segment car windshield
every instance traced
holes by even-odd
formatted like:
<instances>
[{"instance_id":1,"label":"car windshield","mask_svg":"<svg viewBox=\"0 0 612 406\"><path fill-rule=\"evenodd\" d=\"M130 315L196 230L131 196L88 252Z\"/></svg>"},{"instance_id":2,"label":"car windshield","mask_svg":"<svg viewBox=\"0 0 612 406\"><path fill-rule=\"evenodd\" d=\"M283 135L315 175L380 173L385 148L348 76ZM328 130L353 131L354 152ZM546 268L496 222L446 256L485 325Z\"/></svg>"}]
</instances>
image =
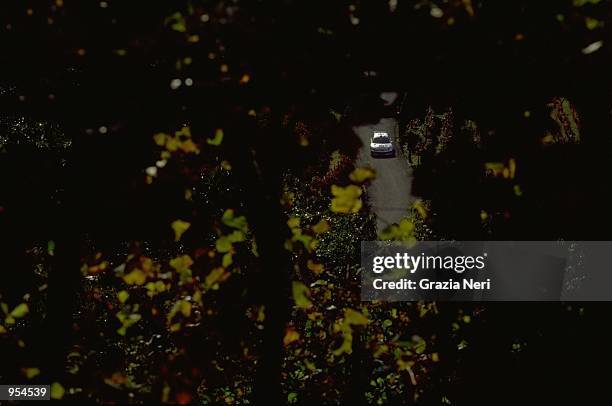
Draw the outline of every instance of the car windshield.
<instances>
[{"instance_id":1,"label":"car windshield","mask_svg":"<svg viewBox=\"0 0 612 406\"><path fill-rule=\"evenodd\" d=\"M377 136L375 137L374 137L372 142L375 143L390 143L390 140L388 136Z\"/></svg>"}]
</instances>

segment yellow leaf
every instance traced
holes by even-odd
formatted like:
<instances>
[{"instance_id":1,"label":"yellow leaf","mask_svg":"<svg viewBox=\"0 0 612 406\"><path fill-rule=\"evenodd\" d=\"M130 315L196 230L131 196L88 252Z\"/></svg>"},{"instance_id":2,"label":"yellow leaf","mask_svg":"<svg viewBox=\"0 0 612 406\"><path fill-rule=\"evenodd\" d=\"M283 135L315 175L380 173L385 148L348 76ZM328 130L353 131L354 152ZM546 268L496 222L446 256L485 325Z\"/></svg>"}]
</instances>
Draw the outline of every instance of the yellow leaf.
<instances>
[{"instance_id":1,"label":"yellow leaf","mask_svg":"<svg viewBox=\"0 0 612 406\"><path fill-rule=\"evenodd\" d=\"M341 187L336 185L332 185L331 190L334 197L332 200L331 209L333 212L340 213L356 213L362 208L362 202L360 198L363 190L359 187L354 185L350 185L346 187Z\"/></svg>"},{"instance_id":2,"label":"yellow leaf","mask_svg":"<svg viewBox=\"0 0 612 406\"><path fill-rule=\"evenodd\" d=\"M162 396L161 400L163 404L169 403L168 402L171 390L170 386L168 384L164 384L164 386L162 390Z\"/></svg>"},{"instance_id":3,"label":"yellow leaf","mask_svg":"<svg viewBox=\"0 0 612 406\"><path fill-rule=\"evenodd\" d=\"M240 84L245 84L249 82L250 80L250 76L247 74L243 74L243 75L240 80Z\"/></svg>"},{"instance_id":4,"label":"yellow leaf","mask_svg":"<svg viewBox=\"0 0 612 406\"><path fill-rule=\"evenodd\" d=\"M59 400L63 398L65 391L64 387L58 382L55 382L51 384L50 389L50 397L53 399Z\"/></svg>"},{"instance_id":5,"label":"yellow leaf","mask_svg":"<svg viewBox=\"0 0 612 406\"><path fill-rule=\"evenodd\" d=\"M307 136L303 134L301 134L299 140L299 142L300 146L305 147L306 147L310 144L309 143Z\"/></svg>"},{"instance_id":6,"label":"yellow leaf","mask_svg":"<svg viewBox=\"0 0 612 406\"><path fill-rule=\"evenodd\" d=\"M352 350L353 333L352 326L355 325L366 325L369 321L363 314L347 307L344 313L344 317L340 324L334 325L334 331L341 331L343 336L343 341L340 347L332 352L334 355L338 356L344 353L351 354Z\"/></svg>"},{"instance_id":7,"label":"yellow leaf","mask_svg":"<svg viewBox=\"0 0 612 406\"><path fill-rule=\"evenodd\" d=\"M190 139L181 142L179 146L182 151L186 153L193 153L198 154L200 151L196 144Z\"/></svg>"},{"instance_id":8,"label":"yellow leaf","mask_svg":"<svg viewBox=\"0 0 612 406\"><path fill-rule=\"evenodd\" d=\"M223 224L241 231L246 233L248 229L247 221L245 216L234 216L234 209L227 209L224 213L221 219Z\"/></svg>"},{"instance_id":9,"label":"yellow leaf","mask_svg":"<svg viewBox=\"0 0 612 406\"><path fill-rule=\"evenodd\" d=\"M345 335L342 343L340 347L333 351L334 356L338 356L344 353L351 354L352 352L352 333L350 333Z\"/></svg>"},{"instance_id":10,"label":"yellow leaf","mask_svg":"<svg viewBox=\"0 0 612 406\"><path fill-rule=\"evenodd\" d=\"M387 351L389 350L388 346L383 344L384 345L380 345L373 354L374 358L378 358L382 355L389 352Z\"/></svg>"},{"instance_id":11,"label":"yellow leaf","mask_svg":"<svg viewBox=\"0 0 612 406\"><path fill-rule=\"evenodd\" d=\"M399 228L399 229L401 233L406 235L410 234L414 230L414 226L413 222L409 219L408 218L404 218L400 221Z\"/></svg>"},{"instance_id":12,"label":"yellow leaf","mask_svg":"<svg viewBox=\"0 0 612 406\"><path fill-rule=\"evenodd\" d=\"M294 300L297 307L304 309L308 309L312 307L312 303L308 297L310 293L310 291L308 287L302 283L298 281L292 281L292 291Z\"/></svg>"},{"instance_id":13,"label":"yellow leaf","mask_svg":"<svg viewBox=\"0 0 612 406\"><path fill-rule=\"evenodd\" d=\"M504 164L501 162L488 162L486 163L485 164L485 168L486 170L491 172L494 176L498 176L502 174L504 168Z\"/></svg>"},{"instance_id":14,"label":"yellow leaf","mask_svg":"<svg viewBox=\"0 0 612 406\"><path fill-rule=\"evenodd\" d=\"M107 269L108 265L109 265L107 261L102 261L102 262L96 265L89 266L87 270L88 273L90 274L94 274L102 272L106 269Z\"/></svg>"},{"instance_id":15,"label":"yellow leaf","mask_svg":"<svg viewBox=\"0 0 612 406\"><path fill-rule=\"evenodd\" d=\"M181 129L175 132L175 136L178 137L191 138L192 134L191 135L191 130L189 126L183 126Z\"/></svg>"},{"instance_id":16,"label":"yellow leaf","mask_svg":"<svg viewBox=\"0 0 612 406\"><path fill-rule=\"evenodd\" d=\"M291 216L287 222L287 225L291 228L295 228L299 227L300 223L300 218L298 217L293 216L292 218Z\"/></svg>"},{"instance_id":17,"label":"yellow leaf","mask_svg":"<svg viewBox=\"0 0 612 406\"><path fill-rule=\"evenodd\" d=\"M520 187L520 185L514 185L513 189L516 196L522 196L522 191Z\"/></svg>"},{"instance_id":18,"label":"yellow leaf","mask_svg":"<svg viewBox=\"0 0 612 406\"><path fill-rule=\"evenodd\" d=\"M391 240L402 241L406 243L414 243L416 240L414 236L414 224L410 218L403 218L399 224L393 224L391 225L381 232L380 237L381 240Z\"/></svg>"},{"instance_id":19,"label":"yellow leaf","mask_svg":"<svg viewBox=\"0 0 612 406\"><path fill-rule=\"evenodd\" d=\"M124 275L123 279L127 284L132 285L142 285L145 283L146 279L146 274L141 270L136 268L129 273L125 275Z\"/></svg>"},{"instance_id":20,"label":"yellow leaf","mask_svg":"<svg viewBox=\"0 0 612 406\"><path fill-rule=\"evenodd\" d=\"M550 134L545 135L541 140L542 143L546 145L554 143L555 140L553 135L549 133Z\"/></svg>"},{"instance_id":21,"label":"yellow leaf","mask_svg":"<svg viewBox=\"0 0 612 406\"><path fill-rule=\"evenodd\" d=\"M510 158L508 163L509 173L509 178L513 179L515 177L516 171L516 163L515 159L511 158Z\"/></svg>"},{"instance_id":22,"label":"yellow leaf","mask_svg":"<svg viewBox=\"0 0 612 406\"><path fill-rule=\"evenodd\" d=\"M201 305L203 304L202 299L202 293L198 288L193 295L193 297L192 297L194 301L195 302Z\"/></svg>"},{"instance_id":23,"label":"yellow leaf","mask_svg":"<svg viewBox=\"0 0 612 406\"><path fill-rule=\"evenodd\" d=\"M169 262L170 266L176 270L177 272L181 273L189 269L194 262L193 261L190 256L185 254L185 255L180 256L173 259Z\"/></svg>"},{"instance_id":24,"label":"yellow leaf","mask_svg":"<svg viewBox=\"0 0 612 406\"><path fill-rule=\"evenodd\" d=\"M226 236L220 236L217 240L215 245L216 249L219 253L225 253L229 252L232 248L232 244L228 237Z\"/></svg>"},{"instance_id":25,"label":"yellow leaf","mask_svg":"<svg viewBox=\"0 0 612 406\"><path fill-rule=\"evenodd\" d=\"M191 224L188 222L178 219L173 222L171 226L174 231L175 235L175 241L179 241L182 235L190 228Z\"/></svg>"},{"instance_id":26,"label":"yellow leaf","mask_svg":"<svg viewBox=\"0 0 612 406\"><path fill-rule=\"evenodd\" d=\"M231 243L241 242L245 240L245 235L242 231L236 230L227 236Z\"/></svg>"},{"instance_id":27,"label":"yellow leaf","mask_svg":"<svg viewBox=\"0 0 612 406\"><path fill-rule=\"evenodd\" d=\"M10 314L12 317L17 318L21 318L25 317L28 313L29 312L29 308L27 304L25 303L21 303L14 308Z\"/></svg>"},{"instance_id":28,"label":"yellow leaf","mask_svg":"<svg viewBox=\"0 0 612 406\"><path fill-rule=\"evenodd\" d=\"M166 143L166 142L168 135L164 133L158 133L153 136L156 145L160 146L164 146Z\"/></svg>"},{"instance_id":29,"label":"yellow leaf","mask_svg":"<svg viewBox=\"0 0 612 406\"><path fill-rule=\"evenodd\" d=\"M138 322L142 317L139 313L126 314L122 312L116 314L117 319L123 324L117 331L118 334L125 336L127 332L127 328L128 328Z\"/></svg>"},{"instance_id":30,"label":"yellow leaf","mask_svg":"<svg viewBox=\"0 0 612 406\"><path fill-rule=\"evenodd\" d=\"M316 224L312 226L312 230L317 234L325 233L325 232L329 231L330 227L328 222L326 221L328 220L322 220Z\"/></svg>"},{"instance_id":31,"label":"yellow leaf","mask_svg":"<svg viewBox=\"0 0 612 406\"><path fill-rule=\"evenodd\" d=\"M181 313L180 314L185 317L190 317L192 309L192 305L190 301L181 299L181 300L176 301L167 315L167 319L168 323L171 323L177 314ZM172 325L171 328L172 332L177 330L172 330Z\"/></svg>"},{"instance_id":32,"label":"yellow leaf","mask_svg":"<svg viewBox=\"0 0 612 406\"><path fill-rule=\"evenodd\" d=\"M319 263L315 263L315 262L309 259L307 262L307 268L317 274L321 273L324 269L323 265Z\"/></svg>"},{"instance_id":33,"label":"yellow leaf","mask_svg":"<svg viewBox=\"0 0 612 406\"><path fill-rule=\"evenodd\" d=\"M188 317L191 315L191 311L192 307L191 303L185 300L182 300L180 303L180 311L184 317Z\"/></svg>"},{"instance_id":34,"label":"yellow leaf","mask_svg":"<svg viewBox=\"0 0 612 406\"><path fill-rule=\"evenodd\" d=\"M316 365L314 362L310 361L307 359L305 359L304 362L305 366L311 371L315 372L317 370Z\"/></svg>"},{"instance_id":35,"label":"yellow leaf","mask_svg":"<svg viewBox=\"0 0 612 406\"><path fill-rule=\"evenodd\" d=\"M146 273L151 272L153 269L154 263L152 259L147 257L143 257L140 257L141 267Z\"/></svg>"},{"instance_id":36,"label":"yellow leaf","mask_svg":"<svg viewBox=\"0 0 612 406\"><path fill-rule=\"evenodd\" d=\"M222 266L225 268L229 267L233 262L233 256L231 252L228 252L224 254L222 260Z\"/></svg>"},{"instance_id":37,"label":"yellow leaf","mask_svg":"<svg viewBox=\"0 0 612 406\"><path fill-rule=\"evenodd\" d=\"M172 137L168 137L166 141L166 148L169 152L173 152L178 150L180 146L180 141L176 138Z\"/></svg>"},{"instance_id":38,"label":"yellow leaf","mask_svg":"<svg viewBox=\"0 0 612 406\"><path fill-rule=\"evenodd\" d=\"M40 373L40 369L38 368L33 367L29 368L25 368L24 367L23 372L27 379L31 379L39 375Z\"/></svg>"},{"instance_id":39,"label":"yellow leaf","mask_svg":"<svg viewBox=\"0 0 612 406\"><path fill-rule=\"evenodd\" d=\"M420 217L424 219L427 218L428 212L427 214L427 210L423 201L419 199L413 204L414 209L416 210Z\"/></svg>"},{"instance_id":40,"label":"yellow leaf","mask_svg":"<svg viewBox=\"0 0 612 406\"><path fill-rule=\"evenodd\" d=\"M245 235L242 231L236 230L228 235L219 237L216 242L216 248L218 252L223 253L231 251L233 243L240 242L245 240Z\"/></svg>"},{"instance_id":41,"label":"yellow leaf","mask_svg":"<svg viewBox=\"0 0 612 406\"><path fill-rule=\"evenodd\" d=\"M368 180L374 179L376 176L375 170L371 168L367 167L363 167L361 168L357 168L352 171L349 176L350 180L357 183L362 183Z\"/></svg>"},{"instance_id":42,"label":"yellow leaf","mask_svg":"<svg viewBox=\"0 0 612 406\"><path fill-rule=\"evenodd\" d=\"M286 346L300 339L300 335L296 330L292 328L288 328L283 339L283 344Z\"/></svg>"},{"instance_id":43,"label":"yellow leaf","mask_svg":"<svg viewBox=\"0 0 612 406\"><path fill-rule=\"evenodd\" d=\"M147 290L147 295L152 298L153 297L159 293L164 291L166 290L166 286L164 282L157 280L159 281L153 282L149 282L144 286Z\"/></svg>"},{"instance_id":44,"label":"yellow leaf","mask_svg":"<svg viewBox=\"0 0 612 406\"><path fill-rule=\"evenodd\" d=\"M364 315L359 312L349 308L348 307L345 311L344 323L351 325L365 325L369 323L369 320Z\"/></svg>"},{"instance_id":45,"label":"yellow leaf","mask_svg":"<svg viewBox=\"0 0 612 406\"><path fill-rule=\"evenodd\" d=\"M118 292L117 296L120 303L124 303L129 297L129 293L127 291L123 290L119 292Z\"/></svg>"},{"instance_id":46,"label":"yellow leaf","mask_svg":"<svg viewBox=\"0 0 612 406\"><path fill-rule=\"evenodd\" d=\"M221 282L229 277L229 273L227 273L223 267L219 267L214 269L207 275L205 279L205 283L208 287L212 287L219 282Z\"/></svg>"},{"instance_id":47,"label":"yellow leaf","mask_svg":"<svg viewBox=\"0 0 612 406\"><path fill-rule=\"evenodd\" d=\"M259 307L257 317L257 321L261 323L261 322L265 321L265 306L263 305Z\"/></svg>"},{"instance_id":48,"label":"yellow leaf","mask_svg":"<svg viewBox=\"0 0 612 406\"><path fill-rule=\"evenodd\" d=\"M414 366L414 361L405 361L404 359L400 358L398 358L396 362L398 369L398 371L407 371L411 370L411 367Z\"/></svg>"}]
</instances>

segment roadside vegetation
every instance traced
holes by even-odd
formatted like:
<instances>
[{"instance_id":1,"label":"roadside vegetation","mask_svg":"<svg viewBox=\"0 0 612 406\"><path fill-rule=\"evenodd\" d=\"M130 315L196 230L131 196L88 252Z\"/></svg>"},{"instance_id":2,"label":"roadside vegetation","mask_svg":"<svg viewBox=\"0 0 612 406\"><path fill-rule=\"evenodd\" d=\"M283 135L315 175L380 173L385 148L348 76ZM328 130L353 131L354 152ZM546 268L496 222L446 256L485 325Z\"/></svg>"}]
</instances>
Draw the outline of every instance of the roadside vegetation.
<instances>
[{"instance_id":1,"label":"roadside vegetation","mask_svg":"<svg viewBox=\"0 0 612 406\"><path fill-rule=\"evenodd\" d=\"M600 328L609 311L607 305L434 303L361 302L360 295L360 242L369 240L606 239L610 228L609 87L604 38L609 12L604 1L560 1L551 6L524 1L502 6L486 1L297 2L191 1L143 6L111 2L54 2L6 7L0 36L7 38L0 82L0 270L0 382L51 385L52 399L103 404L447 404L473 404L472 400L513 399L523 393L542 393L547 400L558 387L577 387L590 383L593 360L606 364L609 336ZM376 121L387 112L375 99L391 85L408 93L399 118L402 148L414 171L414 193L420 197L409 217L376 234L376 220L368 204L368 185L377 173L354 164L360 145L350 126Z\"/></svg>"}]
</instances>

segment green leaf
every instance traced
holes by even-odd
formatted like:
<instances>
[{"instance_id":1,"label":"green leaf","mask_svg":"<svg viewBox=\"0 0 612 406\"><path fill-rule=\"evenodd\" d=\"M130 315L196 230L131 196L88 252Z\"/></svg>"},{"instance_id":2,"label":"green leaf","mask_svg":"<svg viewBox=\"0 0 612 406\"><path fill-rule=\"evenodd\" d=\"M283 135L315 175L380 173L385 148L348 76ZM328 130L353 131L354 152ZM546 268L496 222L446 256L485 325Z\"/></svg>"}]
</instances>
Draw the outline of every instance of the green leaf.
<instances>
[{"instance_id":1,"label":"green leaf","mask_svg":"<svg viewBox=\"0 0 612 406\"><path fill-rule=\"evenodd\" d=\"M180 32L186 32L186 21L183 15L179 12L175 12L174 14L166 19L166 24L170 24L170 27L174 30Z\"/></svg>"},{"instance_id":2,"label":"green leaf","mask_svg":"<svg viewBox=\"0 0 612 406\"><path fill-rule=\"evenodd\" d=\"M40 369L35 367L31 367L29 368L25 368L23 371L27 379L31 379L39 375L40 373Z\"/></svg>"},{"instance_id":3,"label":"green leaf","mask_svg":"<svg viewBox=\"0 0 612 406\"><path fill-rule=\"evenodd\" d=\"M419 336L414 335L412 338L414 342L414 350L417 354L421 354L425 351L427 344L425 340Z\"/></svg>"},{"instance_id":4,"label":"green leaf","mask_svg":"<svg viewBox=\"0 0 612 406\"><path fill-rule=\"evenodd\" d=\"M312 303L308 297L310 293L310 291L308 287L302 283L298 281L292 281L292 290L293 296L295 303L298 308L307 309L312 307Z\"/></svg>"},{"instance_id":5,"label":"green leaf","mask_svg":"<svg viewBox=\"0 0 612 406\"><path fill-rule=\"evenodd\" d=\"M214 269L206 276L205 281L206 286L214 289L216 285L220 282L224 281L230 274L223 269L225 268L219 267Z\"/></svg>"},{"instance_id":6,"label":"green leaf","mask_svg":"<svg viewBox=\"0 0 612 406\"><path fill-rule=\"evenodd\" d=\"M230 251L232 247L232 244L227 236L220 236L217 240L215 246L216 244L216 250L220 253L225 253Z\"/></svg>"},{"instance_id":7,"label":"green leaf","mask_svg":"<svg viewBox=\"0 0 612 406\"><path fill-rule=\"evenodd\" d=\"M585 5L590 3L593 4L597 4L602 0L573 0L573 5L576 7L581 7Z\"/></svg>"},{"instance_id":8,"label":"green leaf","mask_svg":"<svg viewBox=\"0 0 612 406\"><path fill-rule=\"evenodd\" d=\"M247 222L246 217L242 216L234 216L234 211L231 209L227 209L224 213L221 220L222 220L223 224L241 231L245 233L247 232L248 226Z\"/></svg>"},{"instance_id":9,"label":"green leaf","mask_svg":"<svg viewBox=\"0 0 612 406\"><path fill-rule=\"evenodd\" d=\"M241 242L245 240L245 234L241 231L236 230L228 235L219 237L216 242L216 248L218 252L223 253L229 252L232 248L232 244L237 242Z\"/></svg>"},{"instance_id":10,"label":"green leaf","mask_svg":"<svg viewBox=\"0 0 612 406\"><path fill-rule=\"evenodd\" d=\"M226 252L228 253L225 253L222 259L222 266L226 268L232 264L233 262L232 253L230 252Z\"/></svg>"},{"instance_id":11,"label":"green leaf","mask_svg":"<svg viewBox=\"0 0 612 406\"><path fill-rule=\"evenodd\" d=\"M118 292L117 296L120 303L124 303L129 297L129 293L127 291L123 290L119 292Z\"/></svg>"},{"instance_id":12,"label":"green leaf","mask_svg":"<svg viewBox=\"0 0 612 406\"><path fill-rule=\"evenodd\" d=\"M359 312L349 308L348 308L346 309L345 310L345 314L344 323L348 324L349 325L365 325L370 321L363 314Z\"/></svg>"},{"instance_id":13,"label":"green leaf","mask_svg":"<svg viewBox=\"0 0 612 406\"><path fill-rule=\"evenodd\" d=\"M232 243L241 242L245 240L245 234L241 231L236 230L227 236L230 242Z\"/></svg>"},{"instance_id":14,"label":"green leaf","mask_svg":"<svg viewBox=\"0 0 612 406\"><path fill-rule=\"evenodd\" d=\"M218 146L222 143L224 137L224 133L222 129L217 129L213 138L211 139L207 139L207 142L209 145Z\"/></svg>"},{"instance_id":15,"label":"green leaf","mask_svg":"<svg viewBox=\"0 0 612 406\"><path fill-rule=\"evenodd\" d=\"M47 246L47 251L50 256L54 256L55 248L55 243L53 240L49 240Z\"/></svg>"},{"instance_id":16,"label":"green leaf","mask_svg":"<svg viewBox=\"0 0 612 406\"><path fill-rule=\"evenodd\" d=\"M25 303L21 303L14 308L10 314L12 317L17 318L21 318L25 317L28 313L29 312L29 308L27 304Z\"/></svg>"},{"instance_id":17,"label":"green leaf","mask_svg":"<svg viewBox=\"0 0 612 406\"><path fill-rule=\"evenodd\" d=\"M63 398L65 391L64 387L58 382L55 382L51 384L50 391L50 397L53 399L59 400Z\"/></svg>"},{"instance_id":18,"label":"green leaf","mask_svg":"<svg viewBox=\"0 0 612 406\"><path fill-rule=\"evenodd\" d=\"M175 241L178 242L183 234L190 228L191 224L188 222L178 219L174 221L173 221L171 225L172 228L175 234Z\"/></svg>"}]
</instances>

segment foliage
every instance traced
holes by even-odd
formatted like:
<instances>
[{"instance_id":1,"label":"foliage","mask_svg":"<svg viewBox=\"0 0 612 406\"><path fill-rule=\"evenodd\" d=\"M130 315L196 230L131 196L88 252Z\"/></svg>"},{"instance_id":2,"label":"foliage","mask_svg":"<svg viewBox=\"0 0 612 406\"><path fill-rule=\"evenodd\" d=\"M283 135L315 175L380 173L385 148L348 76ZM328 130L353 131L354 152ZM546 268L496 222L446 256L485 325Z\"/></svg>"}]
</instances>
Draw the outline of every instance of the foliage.
<instances>
[{"instance_id":1,"label":"foliage","mask_svg":"<svg viewBox=\"0 0 612 406\"><path fill-rule=\"evenodd\" d=\"M610 226L608 191L609 111L605 32L609 15L605 2L590 0L545 4L524 1L501 5L487 1L355 2L299 2L195 1L139 5L116 2L66 2L58 0L42 4L10 4L3 13L2 36L5 46L0 87L0 221L3 282L0 286L0 378L3 382L51 384L51 398L85 403L260 404L423 404L474 403L468 394L496 392L500 382L512 384L512 393L528 392L530 383L548 379L557 387L573 387L591 367L578 360L600 359L606 342L599 329L608 308L558 307L510 308L462 304L361 302L359 292L359 242L376 239L375 218L367 202L368 183L377 175L372 169L354 167L359 144L351 129L352 121L373 123L389 112L357 94L394 85L410 94L398 119L405 124L400 141L415 171L414 193L420 196L409 217L390 227L381 237L411 242L423 238L499 239L604 238ZM567 351L590 335L603 339L577 351ZM594 223L603 230L588 234Z\"/></svg>"}]
</instances>

